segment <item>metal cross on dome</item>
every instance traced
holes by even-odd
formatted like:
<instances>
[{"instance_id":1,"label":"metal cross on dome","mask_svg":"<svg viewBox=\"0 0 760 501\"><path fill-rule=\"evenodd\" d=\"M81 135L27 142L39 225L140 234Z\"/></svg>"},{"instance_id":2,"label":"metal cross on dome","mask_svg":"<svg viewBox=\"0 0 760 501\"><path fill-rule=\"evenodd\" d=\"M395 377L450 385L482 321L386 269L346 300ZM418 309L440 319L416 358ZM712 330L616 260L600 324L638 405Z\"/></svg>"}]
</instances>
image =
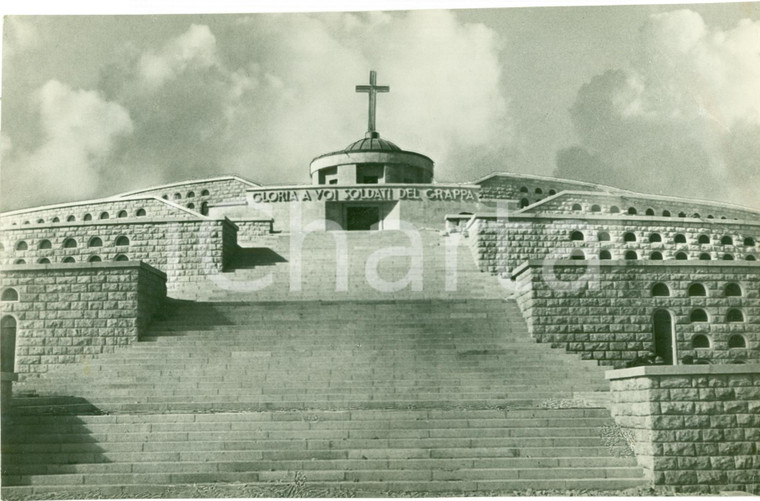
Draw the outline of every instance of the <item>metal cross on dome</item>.
<instances>
[{"instance_id":1,"label":"metal cross on dome","mask_svg":"<svg viewBox=\"0 0 760 501\"><path fill-rule=\"evenodd\" d=\"M376 84L376 72L372 70L370 73L370 78L369 85L356 85L356 92L369 94L369 109L368 128L368 132L375 132L376 101L376 95L378 92L383 93L387 93L391 90L389 86L380 86Z\"/></svg>"}]
</instances>

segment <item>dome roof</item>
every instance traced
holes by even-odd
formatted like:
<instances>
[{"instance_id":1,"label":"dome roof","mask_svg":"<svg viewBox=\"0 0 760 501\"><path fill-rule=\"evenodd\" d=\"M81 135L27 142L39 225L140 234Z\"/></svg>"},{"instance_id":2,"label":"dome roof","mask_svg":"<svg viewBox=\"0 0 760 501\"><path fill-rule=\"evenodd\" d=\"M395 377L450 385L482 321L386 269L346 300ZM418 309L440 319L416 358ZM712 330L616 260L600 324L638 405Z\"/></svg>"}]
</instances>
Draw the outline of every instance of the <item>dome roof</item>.
<instances>
[{"instance_id":1,"label":"dome roof","mask_svg":"<svg viewBox=\"0 0 760 501\"><path fill-rule=\"evenodd\" d=\"M349 152L352 151L402 151L399 147L390 141L380 138L378 133L372 133L347 146L343 151Z\"/></svg>"}]
</instances>

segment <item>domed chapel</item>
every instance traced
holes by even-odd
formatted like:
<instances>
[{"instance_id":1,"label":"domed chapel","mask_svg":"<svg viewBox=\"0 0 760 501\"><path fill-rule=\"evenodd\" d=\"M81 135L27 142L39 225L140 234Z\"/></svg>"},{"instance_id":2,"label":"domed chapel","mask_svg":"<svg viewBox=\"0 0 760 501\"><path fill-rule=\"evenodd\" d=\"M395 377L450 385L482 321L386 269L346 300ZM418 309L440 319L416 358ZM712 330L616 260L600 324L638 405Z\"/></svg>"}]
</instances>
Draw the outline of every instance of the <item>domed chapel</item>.
<instances>
[{"instance_id":1,"label":"domed chapel","mask_svg":"<svg viewBox=\"0 0 760 501\"><path fill-rule=\"evenodd\" d=\"M356 496L540 492L685 492L760 491L760 264L760 211L731 204L636 193L621 187L499 171L467 183L437 183L433 159L383 138L377 128L378 95L391 91L371 70L368 83L355 86L368 100L367 131L347 146L312 158L309 185L263 186L235 175L181 181L88 200L0 213L3 495L12 498L57 496L86 498L252 496Z\"/></svg>"}]
</instances>

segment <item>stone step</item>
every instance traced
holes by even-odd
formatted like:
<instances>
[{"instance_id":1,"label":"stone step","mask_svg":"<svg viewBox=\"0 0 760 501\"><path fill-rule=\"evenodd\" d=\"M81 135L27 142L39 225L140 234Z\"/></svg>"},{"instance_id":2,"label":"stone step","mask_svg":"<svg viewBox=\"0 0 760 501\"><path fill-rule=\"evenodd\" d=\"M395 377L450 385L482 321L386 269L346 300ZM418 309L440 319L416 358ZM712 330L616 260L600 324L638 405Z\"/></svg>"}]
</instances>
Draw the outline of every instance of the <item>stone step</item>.
<instances>
[{"instance_id":1,"label":"stone step","mask_svg":"<svg viewBox=\"0 0 760 501\"><path fill-rule=\"evenodd\" d=\"M344 496L348 493L353 496L376 497L388 492L410 493L439 492L449 494L473 492L499 492L506 493L540 489L562 491L574 490L581 491L617 491L641 486L645 483L639 478L628 478L606 479L596 476L586 479L560 479L537 481L533 479L519 480L441 481L423 481L329 482L309 481L301 488L295 488L293 492L301 492L305 495L316 496L336 492L332 496ZM227 492L232 496L240 497L241 485L245 487L247 492L261 492L266 497L285 496L292 492L287 485L265 482L247 485L243 484L203 483L193 481L189 484L173 483L170 492L178 492L180 497L187 497L193 492L196 498L210 492ZM91 486L66 486L65 491L75 498L82 499L92 496L92 492L96 491L99 497L116 498L166 497L167 489L164 484L119 485L109 485L101 484L95 489ZM61 492L62 486L57 485L44 485L46 486L4 487L4 491L10 496L24 497L35 496L45 496Z\"/></svg>"}]
</instances>

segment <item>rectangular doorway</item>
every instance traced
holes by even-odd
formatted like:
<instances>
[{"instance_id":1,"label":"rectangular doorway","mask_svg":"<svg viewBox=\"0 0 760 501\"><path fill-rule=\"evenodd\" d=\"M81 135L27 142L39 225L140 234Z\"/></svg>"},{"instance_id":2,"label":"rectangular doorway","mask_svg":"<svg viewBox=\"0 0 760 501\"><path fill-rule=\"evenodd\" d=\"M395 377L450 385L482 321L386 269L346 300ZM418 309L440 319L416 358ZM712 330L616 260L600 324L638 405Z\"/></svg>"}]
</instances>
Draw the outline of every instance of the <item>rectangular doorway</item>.
<instances>
[{"instance_id":1,"label":"rectangular doorway","mask_svg":"<svg viewBox=\"0 0 760 501\"><path fill-rule=\"evenodd\" d=\"M380 213L379 206L346 206L346 230L351 231L359 231L380 230Z\"/></svg>"}]
</instances>

